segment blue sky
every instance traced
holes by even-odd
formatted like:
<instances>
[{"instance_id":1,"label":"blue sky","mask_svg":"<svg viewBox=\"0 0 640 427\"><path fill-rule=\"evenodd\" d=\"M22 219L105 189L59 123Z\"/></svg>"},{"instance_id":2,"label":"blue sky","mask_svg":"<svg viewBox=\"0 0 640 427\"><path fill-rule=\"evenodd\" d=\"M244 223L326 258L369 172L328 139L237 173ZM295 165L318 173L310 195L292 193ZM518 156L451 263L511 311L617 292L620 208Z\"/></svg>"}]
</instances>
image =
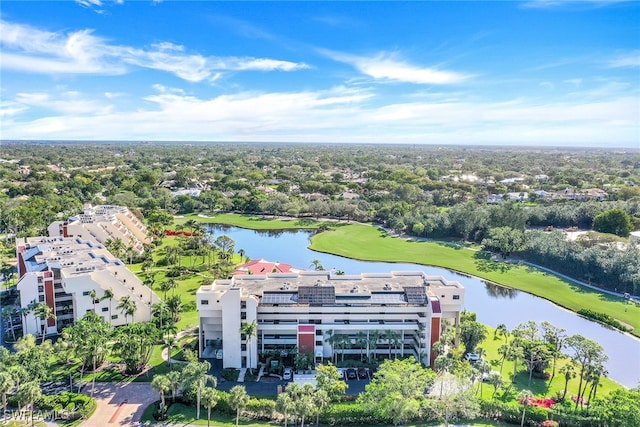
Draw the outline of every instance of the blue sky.
<instances>
[{"instance_id":1,"label":"blue sky","mask_svg":"<svg viewBox=\"0 0 640 427\"><path fill-rule=\"evenodd\" d=\"M580 1L554 0L471 2L297 2L119 1L95 0L33 2L3 0L0 4L0 138L6 140L132 140L321 142L610 146L640 148L640 1Z\"/></svg>"}]
</instances>

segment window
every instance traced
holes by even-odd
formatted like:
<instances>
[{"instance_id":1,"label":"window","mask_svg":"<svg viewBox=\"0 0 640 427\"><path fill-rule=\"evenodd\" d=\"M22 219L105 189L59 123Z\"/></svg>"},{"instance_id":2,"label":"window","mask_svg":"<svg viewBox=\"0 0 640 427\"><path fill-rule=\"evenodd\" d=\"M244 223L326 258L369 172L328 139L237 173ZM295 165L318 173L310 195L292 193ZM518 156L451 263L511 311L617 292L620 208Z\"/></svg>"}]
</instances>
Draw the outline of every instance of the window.
<instances>
[{"instance_id":1,"label":"window","mask_svg":"<svg viewBox=\"0 0 640 427\"><path fill-rule=\"evenodd\" d=\"M246 309L246 301L241 301L240 305L241 309Z\"/></svg>"},{"instance_id":2,"label":"window","mask_svg":"<svg viewBox=\"0 0 640 427\"><path fill-rule=\"evenodd\" d=\"M458 300L460 299L460 295L453 295L453 300Z\"/></svg>"},{"instance_id":3,"label":"window","mask_svg":"<svg viewBox=\"0 0 640 427\"><path fill-rule=\"evenodd\" d=\"M89 295L89 291L85 291L81 294L84 296L88 296Z\"/></svg>"},{"instance_id":4,"label":"window","mask_svg":"<svg viewBox=\"0 0 640 427\"><path fill-rule=\"evenodd\" d=\"M109 309L108 307L104 307L100 310L103 312L107 312Z\"/></svg>"},{"instance_id":5,"label":"window","mask_svg":"<svg viewBox=\"0 0 640 427\"><path fill-rule=\"evenodd\" d=\"M242 320L246 320L246 312L241 312L241 318Z\"/></svg>"},{"instance_id":6,"label":"window","mask_svg":"<svg viewBox=\"0 0 640 427\"><path fill-rule=\"evenodd\" d=\"M44 295L39 295L39 302L44 302L45 298L44 300Z\"/></svg>"},{"instance_id":7,"label":"window","mask_svg":"<svg viewBox=\"0 0 640 427\"><path fill-rule=\"evenodd\" d=\"M200 301L201 305L207 305L209 304L209 300L202 300Z\"/></svg>"},{"instance_id":8,"label":"window","mask_svg":"<svg viewBox=\"0 0 640 427\"><path fill-rule=\"evenodd\" d=\"M43 278L41 277L37 277L37 283L43 283Z\"/></svg>"},{"instance_id":9,"label":"window","mask_svg":"<svg viewBox=\"0 0 640 427\"><path fill-rule=\"evenodd\" d=\"M246 344L242 344L241 347L241 351L246 351Z\"/></svg>"},{"instance_id":10,"label":"window","mask_svg":"<svg viewBox=\"0 0 640 427\"><path fill-rule=\"evenodd\" d=\"M38 292L40 293L44 292L44 287L41 285L39 285L38 288Z\"/></svg>"},{"instance_id":11,"label":"window","mask_svg":"<svg viewBox=\"0 0 640 427\"><path fill-rule=\"evenodd\" d=\"M114 320L118 319L118 315L116 314L114 315L113 316L112 314L111 319Z\"/></svg>"}]
</instances>

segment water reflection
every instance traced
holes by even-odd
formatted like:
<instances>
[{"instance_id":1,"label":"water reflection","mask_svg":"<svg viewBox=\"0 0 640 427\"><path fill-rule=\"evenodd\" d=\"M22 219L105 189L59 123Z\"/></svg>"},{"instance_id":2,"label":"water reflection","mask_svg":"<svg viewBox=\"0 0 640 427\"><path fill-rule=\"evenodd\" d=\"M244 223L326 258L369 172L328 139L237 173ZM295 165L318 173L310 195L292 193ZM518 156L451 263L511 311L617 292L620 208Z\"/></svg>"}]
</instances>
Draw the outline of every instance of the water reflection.
<instances>
[{"instance_id":1,"label":"water reflection","mask_svg":"<svg viewBox=\"0 0 640 427\"><path fill-rule=\"evenodd\" d=\"M478 278L440 268L406 263L372 262L355 260L313 251L308 248L310 236L314 233L307 231L282 230L277 232L257 231L225 226L209 226L209 230L217 236L221 234L227 235L236 241L235 247L245 249L245 256L254 259L264 258L270 261L287 263L302 269L310 269L313 260L317 260L328 270L334 269L343 271L348 274L370 273L409 270L418 270L430 275L438 275L460 282L465 288L465 309L476 313L479 322L495 327L502 322L511 330L519 324L532 320L539 324L543 321L547 321L566 330L569 335L579 334L599 343L609 357L606 367L610 378L628 387L638 386L640 378L640 340L587 320L543 299L515 290L489 283Z\"/></svg>"},{"instance_id":2,"label":"water reflection","mask_svg":"<svg viewBox=\"0 0 640 427\"><path fill-rule=\"evenodd\" d=\"M489 282L482 280L485 285L487 295L493 298L497 298L512 299L516 298L520 291L516 289L506 287Z\"/></svg>"}]
</instances>

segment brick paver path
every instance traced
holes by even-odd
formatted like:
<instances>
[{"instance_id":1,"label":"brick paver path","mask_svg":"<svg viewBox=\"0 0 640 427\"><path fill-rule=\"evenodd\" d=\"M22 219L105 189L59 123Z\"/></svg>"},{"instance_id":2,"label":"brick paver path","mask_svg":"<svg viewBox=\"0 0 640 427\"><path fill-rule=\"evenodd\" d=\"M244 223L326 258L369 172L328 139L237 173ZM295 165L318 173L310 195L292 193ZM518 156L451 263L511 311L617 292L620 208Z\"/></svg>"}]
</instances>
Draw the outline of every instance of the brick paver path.
<instances>
[{"instance_id":1,"label":"brick paver path","mask_svg":"<svg viewBox=\"0 0 640 427\"><path fill-rule=\"evenodd\" d=\"M98 427L135 426L139 425L143 411L149 405L160 398L158 393L152 390L149 383L96 383L95 391L93 396L97 402L97 408L95 412L88 420L81 424L81 427ZM83 393L90 394L91 390L91 384L87 384L84 388Z\"/></svg>"}]
</instances>

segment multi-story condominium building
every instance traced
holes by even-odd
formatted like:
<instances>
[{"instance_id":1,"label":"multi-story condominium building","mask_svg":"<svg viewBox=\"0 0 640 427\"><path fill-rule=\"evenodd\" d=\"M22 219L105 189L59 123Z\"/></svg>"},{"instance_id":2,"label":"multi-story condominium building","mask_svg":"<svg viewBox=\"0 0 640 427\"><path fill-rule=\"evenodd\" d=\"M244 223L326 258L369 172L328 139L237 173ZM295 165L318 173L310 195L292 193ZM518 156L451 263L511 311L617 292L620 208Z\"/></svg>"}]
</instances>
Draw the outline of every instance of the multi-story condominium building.
<instances>
[{"instance_id":1,"label":"multi-story condominium building","mask_svg":"<svg viewBox=\"0 0 640 427\"><path fill-rule=\"evenodd\" d=\"M302 271L298 272L234 276L228 280L215 280L212 285L201 286L196 295L200 321L200 357L222 356L224 368L256 367L259 353L276 350L289 351L295 347L300 352L312 352L316 360L352 354L415 356L425 364L433 363L431 347L439 339L445 320L458 329L461 309L464 303L464 288L460 283L447 280L439 276L428 276L419 271L380 273L365 273L358 275L338 275L325 271ZM257 323L257 337L246 337L239 334L242 322Z\"/></svg>"},{"instance_id":2,"label":"multi-story condominium building","mask_svg":"<svg viewBox=\"0 0 640 427\"><path fill-rule=\"evenodd\" d=\"M55 221L48 228L48 234L52 237L79 237L85 240L94 240L104 245L108 239L114 240L120 239L125 246L133 247L141 254L145 246L151 243L146 227L127 207L120 206L100 205L93 207L85 207L83 212L65 221Z\"/></svg>"},{"instance_id":3,"label":"multi-story condominium building","mask_svg":"<svg viewBox=\"0 0 640 427\"><path fill-rule=\"evenodd\" d=\"M20 301L23 308L27 307L32 303L45 303L55 312L56 318L47 320L46 327L46 334L56 334L64 327L83 317L89 311L93 311L115 326L136 321L147 321L151 319L151 307L161 299L126 267L122 261L113 257L103 244L75 237L31 237L24 239L17 239L17 252L19 281L17 287L20 292ZM23 318L23 333L42 334L41 320L35 318L33 313ZM128 297L135 306L133 317L125 314L116 308L122 297ZM103 298L106 290L113 292L113 299ZM95 292L96 300L91 299L91 290Z\"/></svg>"}]
</instances>

